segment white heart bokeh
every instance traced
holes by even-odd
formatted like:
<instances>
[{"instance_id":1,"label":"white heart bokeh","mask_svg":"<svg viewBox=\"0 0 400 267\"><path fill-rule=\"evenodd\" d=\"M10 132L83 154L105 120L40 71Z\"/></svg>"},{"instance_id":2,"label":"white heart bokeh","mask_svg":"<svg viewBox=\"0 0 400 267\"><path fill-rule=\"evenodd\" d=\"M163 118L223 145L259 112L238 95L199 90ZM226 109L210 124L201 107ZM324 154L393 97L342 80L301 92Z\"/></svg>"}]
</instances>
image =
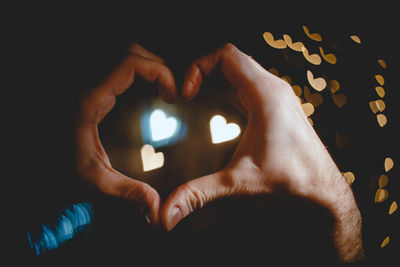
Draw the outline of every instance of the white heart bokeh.
<instances>
[{"instance_id":1,"label":"white heart bokeh","mask_svg":"<svg viewBox=\"0 0 400 267\"><path fill-rule=\"evenodd\" d=\"M147 144L141 148L141 154L143 166L143 170L144 172L156 169L162 167L164 164L164 153L160 152L155 153L154 149L151 145Z\"/></svg>"},{"instance_id":2,"label":"white heart bokeh","mask_svg":"<svg viewBox=\"0 0 400 267\"><path fill-rule=\"evenodd\" d=\"M154 141L158 141L170 138L174 135L177 129L177 120L173 117L169 117L167 118L166 114L161 110L159 109L155 109L150 116L150 125L152 140Z\"/></svg>"},{"instance_id":3,"label":"white heart bokeh","mask_svg":"<svg viewBox=\"0 0 400 267\"><path fill-rule=\"evenodd\" d=\"M226 120L223 116L219 115L214 115L210 121L210 127L212 142L213 144L225 142L231 140L235 138L239 135L241 131L239 126L237 124L233 123L229 123L227 124Z\"/></svg>"}]
</instances>

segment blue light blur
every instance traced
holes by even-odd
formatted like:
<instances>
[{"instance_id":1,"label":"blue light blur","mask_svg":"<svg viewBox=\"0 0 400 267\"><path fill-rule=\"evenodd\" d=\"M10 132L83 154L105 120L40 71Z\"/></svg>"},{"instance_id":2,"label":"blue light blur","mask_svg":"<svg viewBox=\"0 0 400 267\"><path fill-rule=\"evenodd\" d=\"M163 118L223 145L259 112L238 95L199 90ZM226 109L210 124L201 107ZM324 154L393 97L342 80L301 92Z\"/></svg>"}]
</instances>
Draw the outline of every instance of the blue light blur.
<instances>
[{"instance_id":1,"label":"blue light blur","mask_svg":"<svg viewBox=\"0 0 400 267\"><path fill-rule=\"evenodd\" d=\"M68 206L62 212L58 214L54 225L42 223L38 229L31 228L26 230L27 240L34 254L39 255L45 252L59 247L69 240L73 238L79 233L83 231L92 221L93 217L93 213L91 204L86 202L87 203L79 203Z\"/></svg>"},{"instance_id":2,"label":"blue light blur","mask_svg":"<svg viewBox=\"0 0 400 267\"><path fill-rule=\"evenodd\" d=\"M186 130L186 125L181 122L178 118L171 116L162 110L160 109L155 109L153 110L148 110L144 112L141 118L141 133L142 139L144 144L149 144L154 148L173 145L185 137L187 129ZM154 119L151 123L151 117L155 115L162 118L161 119L165 116L165 120L172 120L176 122L174 131L168 132L172 129L166 129L165 125L158 125L158 128L154 127ZM167 134L165 138L160 138L163 134ZM156 139L155 136L156 136L154 131L157 131L158 136ZM151 127L153 122L153 128Z\"/></svg>"}]
</instances>

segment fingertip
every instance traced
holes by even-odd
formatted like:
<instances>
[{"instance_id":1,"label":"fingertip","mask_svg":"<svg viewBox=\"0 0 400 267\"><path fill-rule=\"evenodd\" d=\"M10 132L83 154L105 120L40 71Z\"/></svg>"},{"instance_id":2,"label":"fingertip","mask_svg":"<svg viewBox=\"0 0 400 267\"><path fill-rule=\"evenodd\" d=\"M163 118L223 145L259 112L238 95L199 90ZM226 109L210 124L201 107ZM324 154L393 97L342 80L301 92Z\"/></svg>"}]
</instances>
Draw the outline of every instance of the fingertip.
<instances>
[{"instance_id":1,"label":"fingertip","mask_svg":"<svg viewBox=\"0 0 400 267\"><path fill-rule=\"evenodd\" d=\"M186 73L181 93L182 97L186 100L190 100L193 99L198 92L203 79L202 76L200 69L194 64L192 64Z\"/></svg>"},{"instance_id":2,"label":"fingertip","mask_svg":"<svg viewBox=\"0 0 400 267\"><path fill-rule=\"evenodd\" d=\"M175 206L172 206L167 212L166 219L164 222L164 227L167 231L171 231L182 219L183 217L179 207Z\"/></svg>"},{"instance_id":3,"label":"fingertip","mask_svg":"<svg viewBox=\"0 0 400 267\"><path fill-rule=\"evenodd\" d=\"M192 100L195 95L195 91L193 82L190 80L185 80L184 84L183 85L181 93L182 97L186 100Z\"/></svg>"}]
</instances>

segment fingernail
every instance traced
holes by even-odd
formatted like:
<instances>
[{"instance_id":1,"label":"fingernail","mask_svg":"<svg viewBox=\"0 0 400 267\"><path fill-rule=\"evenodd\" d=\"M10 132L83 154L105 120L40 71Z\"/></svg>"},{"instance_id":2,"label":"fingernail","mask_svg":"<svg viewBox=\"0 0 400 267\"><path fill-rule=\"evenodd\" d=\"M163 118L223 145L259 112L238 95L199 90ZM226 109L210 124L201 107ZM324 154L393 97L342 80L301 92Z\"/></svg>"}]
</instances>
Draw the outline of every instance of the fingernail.
<instances>
[{"instance_id":1,"label":"fingernail","mask_svg":"<svg viewBox=\"0 0 400 267\"><path fill-rule=\"evenodd\" d=\"M168 211L168 216L167 231L169 231L173 228L174 228L176 224L180 221L182 216L181 215L180 211L178 207L173 207L175 208L170 209L169 213Z\"/></svg>"}]
</instances>

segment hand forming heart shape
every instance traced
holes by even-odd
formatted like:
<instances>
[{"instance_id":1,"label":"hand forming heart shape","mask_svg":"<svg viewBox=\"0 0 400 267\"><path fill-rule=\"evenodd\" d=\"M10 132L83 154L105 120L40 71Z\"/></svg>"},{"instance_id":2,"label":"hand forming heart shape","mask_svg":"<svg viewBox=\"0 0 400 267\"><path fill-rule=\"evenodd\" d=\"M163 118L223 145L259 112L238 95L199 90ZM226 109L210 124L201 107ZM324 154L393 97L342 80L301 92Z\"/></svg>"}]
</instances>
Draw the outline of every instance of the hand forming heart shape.
<instances>
[{"instance_id":1,"label":"hand forming heart shape","mask_svg":"<svg viewBox=\"0 0 400 267\"><path fill-rule=\"evenodd\" d=\"M229 43L219 49L201 57L192 63L185 74L181 94L184 99L189 100L196 96L205 78L216 73L228 86L236 97L227 99L238 102L233 104L240 109L244 110L247 117L247 126L237 147L228 164L220 171L189 181L175 189L163 203L157 191L148 184L130 178L113 169L99 138L97 126L115 104L116 96L122 94L133 82L136 74L148 81L157 84L161 98L170 104L178 98L173 74L161 59L135 43L128 50L129 54L125 58L100 85L93 88L81 96L75 131L76 155L75 169L79 176L105 194L123 198L142 206L151 224L156 226L161 223L165 229L170 230L187 215L211 201L228 196L267 194L282 192L311 200L327 208L337 220L334 236L334 241L340 257L346 260L356 257L360 253L360 249L353 249L354 254L340 248L345 247L359 248L358 243L361 239L353 238L353 234L360 235L359 214L351 189L310 124L290 85L286 82L267 71L251 58ZM319 80L309 76L315 84ZM352 218L341 222L350 214ZM146 148L145 153L155 153ZM233 129L234 125L223 125Z\"/></svg>"}]
</instances>

